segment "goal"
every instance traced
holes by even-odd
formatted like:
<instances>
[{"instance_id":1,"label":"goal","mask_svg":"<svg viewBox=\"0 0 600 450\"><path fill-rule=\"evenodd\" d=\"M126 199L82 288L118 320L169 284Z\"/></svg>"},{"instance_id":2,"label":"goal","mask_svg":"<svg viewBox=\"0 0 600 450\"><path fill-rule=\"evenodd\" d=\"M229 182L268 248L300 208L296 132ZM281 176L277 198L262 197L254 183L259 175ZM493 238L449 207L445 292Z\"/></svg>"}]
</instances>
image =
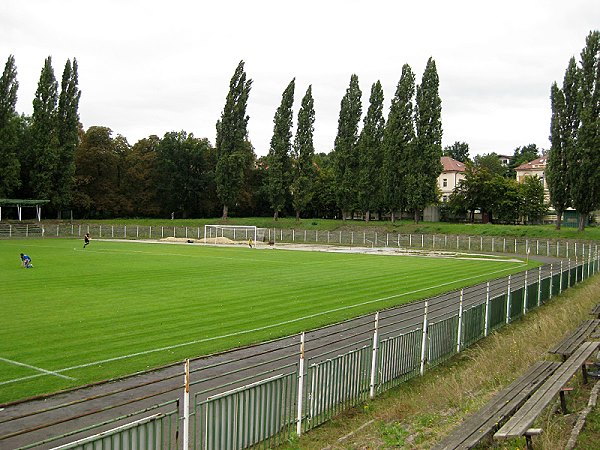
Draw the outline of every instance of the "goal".
<instances>
[{"instance_id":1,"label":"goal","mask_svg":"<svg viewBox=\"0 0 600 450\"><path fill-rule=\"evenodd\" d=\"M260 229L255 226L225 225L205 225L204 230L204 242L211 244L247 244L250 239L255 243L264 236L264 229Z\"/></svg>"}]
</instances>

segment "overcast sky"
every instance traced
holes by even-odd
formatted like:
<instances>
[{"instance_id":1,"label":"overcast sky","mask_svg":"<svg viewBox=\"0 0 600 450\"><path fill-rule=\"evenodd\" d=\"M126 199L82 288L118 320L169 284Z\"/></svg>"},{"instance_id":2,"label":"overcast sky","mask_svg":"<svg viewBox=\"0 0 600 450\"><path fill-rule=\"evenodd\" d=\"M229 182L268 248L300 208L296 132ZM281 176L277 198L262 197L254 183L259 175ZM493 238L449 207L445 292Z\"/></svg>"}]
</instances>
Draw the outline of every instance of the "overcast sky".
<instances>
[{"instance_id":1,"label":"overcast sky","mask_svg":"<svg viewBox=\"0 0 600 450\"><path fill-rule=\"evenodd\" d=\"M468 143L471 155L486 153L512 154L516 147L533 143L542 148L548 148L550 112L549 93L553 80L561 84L570 56L578 58L588 33L600 25L600 0L506 0L501 2L449 0L418 1L350 0L234 0L206 1L106 0L97 2L62 0L0 0L0 61L3 68L9 55L15 55L19 84L17 112L29 114L45 58L51 56L56 78L59 82L67 59L77 58L81 98L79 110L82 126L105 126L126 137L130 145L153 134L162 137L166 132L182 130L215 142L215 123L220 117L232 75L239 61L244 59L246 73L253 83L248 104L249 136L258 155L267 154L273 130L273 117L284 89L295 76L294 123L305 91L312 84L316 116L314 137L316 152L328 152L333 148L341 100L353 73L357 74L363 94L363 115L367 110L371 84L380 79L384 89L386 118L404 63L410 64L419 84L429 56L435 60L440 80L444 147L460 140Z\"/></svg>"}]
</instances>

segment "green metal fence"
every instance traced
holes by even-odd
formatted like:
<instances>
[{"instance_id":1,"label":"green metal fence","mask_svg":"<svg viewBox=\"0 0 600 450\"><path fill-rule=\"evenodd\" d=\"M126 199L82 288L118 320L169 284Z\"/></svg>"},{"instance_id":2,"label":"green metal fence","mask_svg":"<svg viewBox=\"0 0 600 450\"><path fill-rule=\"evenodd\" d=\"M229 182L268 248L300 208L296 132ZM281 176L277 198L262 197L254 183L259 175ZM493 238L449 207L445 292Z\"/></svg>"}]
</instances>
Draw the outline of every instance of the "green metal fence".
<instances>
[{"instance_id":1,"label":"green metal fence","mask_svg":"<svg viewBox=\"0 0 600 450\"><path fill-rule=\"evenodd\" d=\"M194 448L206 450L231 450L247 448L269 448L288 440L295 427L295 410L297 391L297 371L280 375L199 401L195 401L195 407Z\"/></svg>"},{"instance_id":2,"label":"green metal fence","mask_svg":"<svg viewBox=\"0 0 600 450\"><path fill-rule=\"evenodd\" d=\"M307 409L306 430L319 425L348 408L354 406L368 398L370 385L371 361L372 352L370 346L365 346L359 349L353 350L340 356L317 363L309 365L307 376L308 387L306 404Z\"/></svg>"},{"instance_id":3,"label":"green metal fence","mask_svg":"<svg viewBox=\"0 0 600 450\"><path fill-rule=\"evenodd\" d=\"M378 392L382 392L396 386L418 374L420 370L421 356L421 344L423 332L422 328L418 328L408 333L401 335L384 339L379 344L377 371L378 378L377 383Z\"/></svg>"}]
</instances>

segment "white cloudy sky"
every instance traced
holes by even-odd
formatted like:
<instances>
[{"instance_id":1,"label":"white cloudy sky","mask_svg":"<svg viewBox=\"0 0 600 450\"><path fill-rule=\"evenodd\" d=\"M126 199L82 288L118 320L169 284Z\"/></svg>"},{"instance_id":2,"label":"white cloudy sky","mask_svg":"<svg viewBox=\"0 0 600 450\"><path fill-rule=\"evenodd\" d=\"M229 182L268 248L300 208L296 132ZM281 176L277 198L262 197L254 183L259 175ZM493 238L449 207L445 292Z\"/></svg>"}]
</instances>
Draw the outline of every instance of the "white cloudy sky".
<instances>
[{"instance_id":1,"label":"white cloudy sky","mask_svg":"<svg viewBox=\"0 0 600 450\"><path fill-rule=\"evenodd\" d=\"M60 80L66 59L76 57L79 66L80 118L85 129L95 125L106 126L126 137L130 144L150 135L182 130L215 142L215 124L221 114L231 76L239 61L244 59L246 72L253 81L248 107L249 135L258 155L267 154L273 127L273 116L289 80L296 78L295 118L307 86L312 84L316 110L315 143L316 152L329 152L334 145L340 103L353 73L357 73L363 94L363 112L367 111L370 86L379 79L384 87L386 114L404 63L411 65L419 83L428 57L434 57L440 79L444 146L460 140L469 143L471 155L492 152L511 155L516 147L532 143L547 149L550 117L549 92L552 81L561 82L570 56L578 57L589 31L600 26L600 0L506 0L499 2L468 0L393 1L389 0L223 0L217 1L189 0L107 0L94 2L79 0L1 0L0 5L0 62L3 67L10 53L15 56L20 86L17 111L30 114L40 72L46 57L51 55L56 78Z\"/></svg>"}]
</instances>

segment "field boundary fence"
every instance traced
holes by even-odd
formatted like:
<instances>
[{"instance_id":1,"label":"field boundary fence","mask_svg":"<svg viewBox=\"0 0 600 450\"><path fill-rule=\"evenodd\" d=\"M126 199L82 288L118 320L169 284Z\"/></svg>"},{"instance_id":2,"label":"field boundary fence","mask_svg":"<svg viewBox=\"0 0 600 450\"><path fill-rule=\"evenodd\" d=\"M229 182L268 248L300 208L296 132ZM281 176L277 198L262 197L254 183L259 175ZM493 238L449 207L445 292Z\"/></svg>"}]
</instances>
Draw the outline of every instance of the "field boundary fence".
<instances>
[{"instance_id":1,"label":"field boundary fence","mask_svg":"<svg viewBox=\"0 0 600 450\"><path fill-rule=\"evenodd\" d=\"M513 238L487 236L382 233L374 231L366 232L281 229L261 228L259 233L265 243L276 244L338 245L345 247L355 247L377 249L423 250L459 252L498 253L543 256L557 258L585 258L589 241L547 239ZM87 233L98 239L152 239L156 240L174 238L193 240L204 240L204 227L176 226L169 226L86 224L4 224L0 223L0 238L34 238L45 237L82 238ZM232 240L245 244L253 234L235 227L224 234Z\"/></svg>"},{"instance_id":2,"label":"field boundary fence","mask_svg":"<svg viewBox=\"0 0 600 450\"><path fill-rule=\"evenodd\" d=\"M220 449L269 448L299 436L344 411L424 373L488 336L491 332L526 315L565 290L600 272L600 261L597 245L579 243L577 260L558 259L537 268L446 293L420 301L376 312L318 329L249 347L193 360L106 386L99 393L89 386L78 399L45 398L27 412L7 409L0 419L0 447L29 449L40 448L106 449L125 450L142 448L215 450ZM51 438L38 438L51 435L56 426L70 430Z\"/></svg>"}]
</instances>

